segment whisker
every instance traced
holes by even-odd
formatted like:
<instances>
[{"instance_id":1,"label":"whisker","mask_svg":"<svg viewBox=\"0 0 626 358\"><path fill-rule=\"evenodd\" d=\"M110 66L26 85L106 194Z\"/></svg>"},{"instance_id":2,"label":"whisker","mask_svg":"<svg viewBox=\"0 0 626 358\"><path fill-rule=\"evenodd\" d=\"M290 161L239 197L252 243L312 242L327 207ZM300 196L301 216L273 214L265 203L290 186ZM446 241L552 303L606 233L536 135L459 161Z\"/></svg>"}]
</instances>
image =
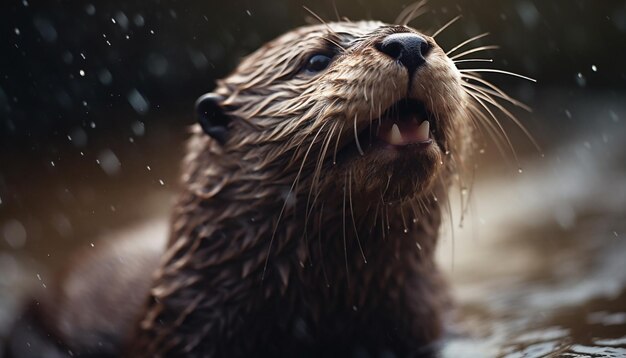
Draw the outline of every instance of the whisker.
<instances>
[{"instance_id":1,"label":"whisker","mask_svg":"<svg viewBox=\"0 0 626 358\"><path fill-rule=\"evenodd\" d=\"M346 48L341 44L334 40L327 37L325 37L324 40L329 42L333 44L339 48L342 52L346 52Z\"/></svg>"},{"instance_id":2,"label":"whisker","mask_svg":"<svg viewBox=\"0 0 626 358\"><path fill-rule=\"evenodd\" d=\"M473 89L482 93L491 95L495 96L527 111L532 113L532 109L527 105L505 94L488 89L481 86L475 85L467 82L462 84L464 87Z\"/></svg>"},{"instance_id":3,"label":"whisker","mask_svg":"<svg viewBox=\"0 0 626 358\"><path fill-rule=\"evenodd\" d=\"M355 217L353 207L352 192L351 188L352 178L352 173L353 172L349 171L348 189L349 197L349 201L352 220L354 230L358 245L361 254L363 259L364 263L367 264L367 260L364 253L360 240L355 220Z\"/></svg>"},{"instance_id":4,"label":"whisker","mask_svg":"<svg viewBox=\"0 0 626 358\"><path fill-rule=\"evenodd\" d=\"M309 192L307 198L307 202L305 206L305 219L304 224L305 230L304 235L305 241L308 246L308 237L306 227L307 229L310 216L314 209L321 190L321 188L319 189L317 194L313 197L313 201L311 204L311 197L314 190L319 184L319 180L321 172L321 168L325 157L333 134L338 124L334 124L331 129L327 134L324 139L322 146L322 150L320 153L316 162L316 166L314 172L313 177L310 184Z\"/></svg>"},{"instance_id":5,"label":"whisker","mask_svg":"<svg viewBox=\"0 0 626 358\"><path fill-rule=\"evenodd\" d=\"M456 64L460 63L475 62L486 62L493 63L493 59L464 59L460 60L452 61Z\"/></svg>"},{"instance_id":6,"label":"whisker","mask_svg":"<svg viewBox=\"0 0 626 358\"><path fill-rule=\"evenodd\" d=\"M318 228L318 245L320 253L320 256L322 271L326 283L326 287L330 287L330 285L326 271L324 257L324 251L322 247L322 234L323 212L325 203L323 202L322 202L319 215Z\"/></svg>"},{"instance_id":7,"label":"whisker","mask_svg":"<svg viewBox=\"0 0 626 358\"><path fill-rule=\"evenodd\" d=\"M449 195L446 195L447 203L447 210L449 218L451 234L451 269L454 270L455 252L455 234L453 216L452 212L452 208ZM446 186L443 180L442 176L439 176L440 181L442 186L445 188Z\"/></svg>"},{"instance_id":8,"label":"whisker","mask_svg":"<svg viewBox=\"0 0 626 358\"><path fill-rule=\"evenodd\" d=\"M455 60L462 57L467 55L470 54L482 51L497 49L499 49L499 46L493 45L489 45L487 46L483 46L468 50L459 54L450 57L451 60Z\"/></svg>"},{"instance_id":9,"label":"whisker","mask_svg":"<svg viewBox=\"0 0 626 358\"><path fill-rule=\"evenodd\" d=\"M341 17L340 17L336 2L336 0L333 0L332 2L334 11L338 22L341 21Z\"/></svg>"},{"instance_id":10,"label":"whisker","mask_svg":"<svg viewBox=\"0 0 626 358\"><path fill-rule=\"evenodd\" d=\"M306 6L302 4L302 7L327 28L328 31L333 34L337 34L336 33L326 21L321 18L318 14L314 12ZM337 46L345 52L346 51L345 47L333 40L328 38L325 38L325 40L330 42ZM336 12L336 7L335 10Z\"/></svg>"},{"instance_id":11,"label":"whisker","mask_svg":"<svg viewBox=\"0 0 626 358\"><path fill-rule=\"evenodd\" d=\"M360 142L358 138L357 121L357 116L355 113L354 122L354 132L355 142L358 150L361 156L364 156L364 153L361 146Z\"/></svg>"},{"instance_id":12,"label":"whisker","mask_svg":"<svg viewBox=\"0 0 626 358\"><path fill-rule=\"evenodd\" d=\"M315 18L322 24L326 25L327 29L332 33L335 33L325 20L324 20L316 13L304 5L301 6L311 15Z\"/></svg>"},{"instance_id":13,"label":"whisker","mask_svg":"<svg viewBox=\"0 0 626 358\"><path fill-rule=\"evenodd\" d=\"M534 138L521 122L509 111L487 94L485 93L480 93L473 92L478 96L490 103L501 111L515 123L524 133L529 139L538 151L541 153L542 149Z\"/></svg>"},{"instance_id":14,"label":"whisker","mask_svg":"<svg viewBox=\"0 0 626 358\"><path fill-rule=\"evenodd\" d=\"M520 167L518 158L515 150L510 139L507 134L503 127L495 115L477 94L470 91L465 91L471 96L480 103L483 108L487 111L494 120L501 132L509 146L516 162L519 168Z\"/></svg>"},{"instance_id":15,"label":"whisker","mask_svg":"<svg viewBox=\"0 0 626 358\"><path fill-rule=\"evenodd\" d=\"M281 220L288 202L299 180L308 156L317 138L324 128L326 124L322 124L322 125L313 138L305 154L298 172L294 181L286 197L283 205L278 216L277 221L274 227L273 231L268 248L268 250L265 261L261 278L263 282L266 273L272 246Z\"/></svg>"},{"instance_id":16,"label":"whisker","mask_svg":"<svg viewBox=\"0 0 626 358\"><path fill-rule=\"evenodd\" d=\"M343 122L337 136L337 138L334 149L333 160L333 165L337 164L336 163L336 158L338 150L339 142L341 137L341 133L343 130L344 126Z\"/></svg>"},{"instance_id":17,"label":"whisker","mask_svg":"<svg viewBox=\"0 0 626 358\"><path fill-rule=\"evenodd\" d=\"M347 180L347 173L346 173L344 182L343 193L343 213L342 217L343 231L343 238L344 254L346 273L346 280L348 287L350 284L349 275L348 258L347 254L346 233L346 202Z\"/></svg>"},{"instance_id":18,"label":"whisker","mask_svg":"<svg viewBox=\"0 0 626 358\"><path fill-rule=\"evenodd\" d=\"M448 56L460 48L472 42L487 36L491 33L487 32L482 34L481 34L468 39L462 42L458 45L454 47L450 50L446 52L447 57Z\"/></svg>"},{"instance_id":19,"label":"whisker","mask_svg":"<svg viewBox=\"0 0 626 358\"><path fill-rule=\"evenodd\" d=\"M520 74L508 71L495 69L474 69L468 70L464 69L462 70L458 70L462 73L477 73L481 72L496 73L504 74L516 77L530 81L535 83L538 81L537 80Z\"/></svg>"},{"instance_id":20,"label":"whisker","mask_svg":"<svg viewBox=\"0 0 626 358\"><path fill-rule=\"evenodd\" d=\"M436 36L443 32L446 29L457 21L461 18L462 18L462 15L459 15L457 16L448 22L444 25L432 35L431 36L432 38L436 38Z\"/></svg>"},{"instance_id":21,"label":"whisker","mask_svg":"<svg viewBox=\"0 0 626 358\"><path fill-rule=\"evenodd\" d=\"M473 103L468 108L473 115L477 116L475 122L481 125L486 130L490 137L493 141L500 154L503 158L509 158L506 154L504 139L503 140L502 135L497 128L487 116Z\"/></svg>"},{"instance_id":22,"label":"whisker","mask_svg":"<svg viewBox=\"0 0 626 358\"><path fill-rule=\"evenodd\" d=\"M462 79L467 79L475 81L480 83L495 91L500 94L504 96L510 97L501 89L495 85L488 81L484 79L478 75L474 75L466 73L461 74ZM470 82L465 82L468 83Z\"/></svg>"},{"instance_id":23,"label":"whisker","mask_svg":"<svg viewBox=\"0 0 626 358\"><path fill-rule=\"evenodd\" d=\"M425 11L415 15L415 13L423 7L427 2L426 0L423 0L412 4L403 9L393 22L395 24L406 26L410 22L425 13Z\"/></svg>"},{"instance_id":24,"label":"whisker","mask_svg":"<svg viewBox=\"0 0 626 358\"><path fill-rule=\"evenodd\" d=\"M402 204L399 204L400 209L400 213L404 228L404 230L403 228L404 233L408 233L408 228Z\"/></svg>"}]
</instances>

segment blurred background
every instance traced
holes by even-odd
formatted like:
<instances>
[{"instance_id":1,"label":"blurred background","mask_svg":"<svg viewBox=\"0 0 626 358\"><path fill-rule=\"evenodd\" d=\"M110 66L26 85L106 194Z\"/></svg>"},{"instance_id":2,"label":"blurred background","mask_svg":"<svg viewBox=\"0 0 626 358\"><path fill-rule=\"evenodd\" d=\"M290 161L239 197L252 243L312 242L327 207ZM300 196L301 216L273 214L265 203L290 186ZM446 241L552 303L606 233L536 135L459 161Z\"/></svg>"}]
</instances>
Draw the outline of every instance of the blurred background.
<instances>
[{"instance_id":1,"label":"blurred background","mask_svg":"<svg viewBox=\"0 0 626 358\"><path fill-rule=\"evenodd\" d=\"M519 157L517 162L511 154L501 155L489 139L477 139L483 142L469 215L462 216L458 197L452 199L455 210L444 230L439 259L450 278L458 306L455 318L460 322L443 345L442 357L480 356L541 357L549 355L626 357L626 96L626 1L612 0L430 0L429 11L410 25L429 34L459 14L464 17L436 38L446 50L473 36L490 32L475 45L499 45L501 49L471 56L493 59L493 63L459 63L460 68L490 67L520 73L537 79L537 84L496 73L483 76L533 108L533 113L512 109L543 148L536 150L522 132L507 120L503 120ZM99 241L125 235L166 235L166 222L188 126L194 122L192 111L195 98L212 89L216 80L229 74L240 58L276 36L295 27L315 22L303 4L328 21L339 15L353 20L372 19L390 22L411 2L397 0L275 1L233 1L229 2L154 0L141 1L5 0L0 6L0 336L5 334L24 293L36 287L43 290L54 272L76 248L95 248Z\"/></svg>"}]
</instances>

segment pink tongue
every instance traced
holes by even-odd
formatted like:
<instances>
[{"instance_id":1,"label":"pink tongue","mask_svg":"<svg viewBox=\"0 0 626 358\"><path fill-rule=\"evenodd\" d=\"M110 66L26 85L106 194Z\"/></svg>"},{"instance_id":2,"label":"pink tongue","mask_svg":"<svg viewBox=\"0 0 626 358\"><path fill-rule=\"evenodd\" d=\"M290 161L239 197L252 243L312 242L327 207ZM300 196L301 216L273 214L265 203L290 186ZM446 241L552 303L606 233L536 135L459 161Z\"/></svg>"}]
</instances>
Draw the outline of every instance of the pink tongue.
<instances>
[{"instance_id":1,"label":"pink tongue","mask_svg":"<svg viewBox=\"0 0 626 358\"><path fill-rule=\"evenodd\" d=\"M418 124L418 121L413 119L408 121L401 121L395 122L388 120L381 124L378 135L381 140L393 145L404 145L416 143L425 142L429 140L429 122L425 120Z\"/></svg>"}]
</instances>

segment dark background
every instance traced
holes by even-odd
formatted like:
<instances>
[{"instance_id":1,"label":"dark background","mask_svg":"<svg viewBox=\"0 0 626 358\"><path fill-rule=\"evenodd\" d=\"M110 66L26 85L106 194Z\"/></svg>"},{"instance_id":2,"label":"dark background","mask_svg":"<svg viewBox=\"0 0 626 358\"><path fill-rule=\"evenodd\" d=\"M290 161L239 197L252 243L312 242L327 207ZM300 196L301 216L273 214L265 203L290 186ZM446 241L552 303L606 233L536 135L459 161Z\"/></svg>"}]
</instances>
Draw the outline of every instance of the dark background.
<instances>
[{"instance_id":1,"label":"dark background","mask_svg":"<svg viewBox=\"0 0 626 358\"><path fill-rule=\"evenodd\" d=\"M61 141L77 127L88 133L89 138L103 131L91 131L90 123L95 122L98 127L130 133L127 124L129 115L151 126L155 115L188 110L196 97L212 88L214 81L231 71L239 58L268 40L296 26L303 25L310 16L303 8L304 4L327 20L336 19L334 5L340 15L353 19L377 19L391 23L408 2L363 0L351 1L108 1L104 2L5 0L0 14L2 49L0 72L0 141L3 151L39 149L51 141ZM489 31L492 35L481 42L502 46L493 56L496 67L529 75L540 80L534 89L550 87L623 88L626 77L626 7L624 1L538 0L491 1L481 0L454 1L444 0L429 3L431 12L411 24L418 29L435 29L459 13L465 17L439 37L440 44L447 49L470 36ZM191 123L192 117L180 115L175 125ZM495 76L496 81L511 83L510 79Z\"/></svg>"},{"instance_id":2,"label":"dark background","mask_svg":"<svg viewBox=\"0 0 626 358\"><path fill-rule=\"evenodd\" d=\"M302 5L306 5L326 20L336 19L336 12L351 19L377 19L391 23L409 2L364 0L356 1L108 1L104 2L5 0L0 13L0 221L5 238L18 236L19 240L0 240L3 247L53 261L56 256L49 253L60 240L71 240L104 232L114 223L128 223L149 215L132 199L173 189L188 125L194 122L192 106L197 97L213 88L215 80L229 74L240 58L270 39L294 27L315 21ZM539 79L537 84L502 75L488 74L484 77L500 85L544 115L540 118L522 113L524 123L544 146L589 121L589 105L575 108L580 98L590 101L599 96L605 101L621 103L626 87L626 1L539 0L489 1L481 0L453 1L430 1L429 12L410 24L429 33L461 13L464 17L436 38L444 50L485 31L492 34L475 44L498 44L502 49L470 57L494 58L494 63L487 66L520 73ZM618 122L619 113L601 106L602 120ZM520 153L531 147L524 138L514 141ZM511 135L518 138L521 132L513 128Z\"/></svg>"},{"instance_id":3,"label":"dark background","mask_svg":"<svg viewBox=\"0 0 626 358\"><path fill-rule=\"evenodd\" d=\"M115 224L129 223L150 215L132 199L173 189L188 125L194 122L192 111L194 99L213 88L215 80L229 74L241 57L272 38L296 26L315 22L303 4L327 20L336 19L336 12L351 19L376 19L391 23L409 2L364 0L356 1L108 1L104 2L4 0L0 14L0 221L6 237L18 236L19 240L0 240L0 245L18 252L25 252L50 261L64 256L49 253L59 241L95 236ZM498 44L502 49L469 57L494 58L494 63L487 66L520 73L539 79L537 84L502 75L484 75L545 115L540 119L523 113L524 123L544 146L587 120L588 106L574 110L578 98L592 99L599 93L603 100L621 102L626 86L626 1L519 0L511 1L430 1L429 12L410 24L430 34L458 14L464 17L436 38L444 50L485 31L492 34L475 44ZM514 143L521 153L530 147L528 140L520 139ZM604 118L610 121L618 116L613 109L603 108ZM513 138L522 133L513 128Z\"/></svg>"}]
</instances>

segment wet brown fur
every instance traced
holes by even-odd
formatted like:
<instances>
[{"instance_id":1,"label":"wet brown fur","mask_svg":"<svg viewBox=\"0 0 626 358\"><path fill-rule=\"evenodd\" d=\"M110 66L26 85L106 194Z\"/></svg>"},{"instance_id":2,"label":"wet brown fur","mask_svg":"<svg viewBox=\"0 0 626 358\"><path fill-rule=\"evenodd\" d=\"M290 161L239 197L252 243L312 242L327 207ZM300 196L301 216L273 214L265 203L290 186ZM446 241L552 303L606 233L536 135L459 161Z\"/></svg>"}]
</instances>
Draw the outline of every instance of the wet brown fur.
<instances>
[{"instance_id":1,"label":"wet brown fur","mask_svg":"<svg viewBox=\"0 0 626 358\"><path fill-rule=\"evenodd\" d=\"M376 22L348 22L299 28L271 42L244 60L231 76L219 82L216 92L224 97L223 105L233 119L228 142L222 147L195 127L183 168L183 190L174 211L170 244L150 293L150 299L133 340L129 341L129 356L160 356L186 354L192 356L296 356L304 354L351 354L356 348L379 354L386 350L401 356L412 356L441 336L441 316L448 301L433 258L442 213L437 200L443 200L455 168L454 157L461 159L462 136L467 136L466 99L460 83L460 74L434 41L426 65L415 74L409 87L407 70L374 48L375 42L394 32L415 32L406 26L391 26ZM365 149L363 157L355 151L353 124L363 130L388 107L404 97L421 99L436 118L436 146L415 156L389 154L374 147ZM297 72L306 57L329 46L337 46L338 54L325 72L313 76Z\"/></svg>"}]
</instances>

